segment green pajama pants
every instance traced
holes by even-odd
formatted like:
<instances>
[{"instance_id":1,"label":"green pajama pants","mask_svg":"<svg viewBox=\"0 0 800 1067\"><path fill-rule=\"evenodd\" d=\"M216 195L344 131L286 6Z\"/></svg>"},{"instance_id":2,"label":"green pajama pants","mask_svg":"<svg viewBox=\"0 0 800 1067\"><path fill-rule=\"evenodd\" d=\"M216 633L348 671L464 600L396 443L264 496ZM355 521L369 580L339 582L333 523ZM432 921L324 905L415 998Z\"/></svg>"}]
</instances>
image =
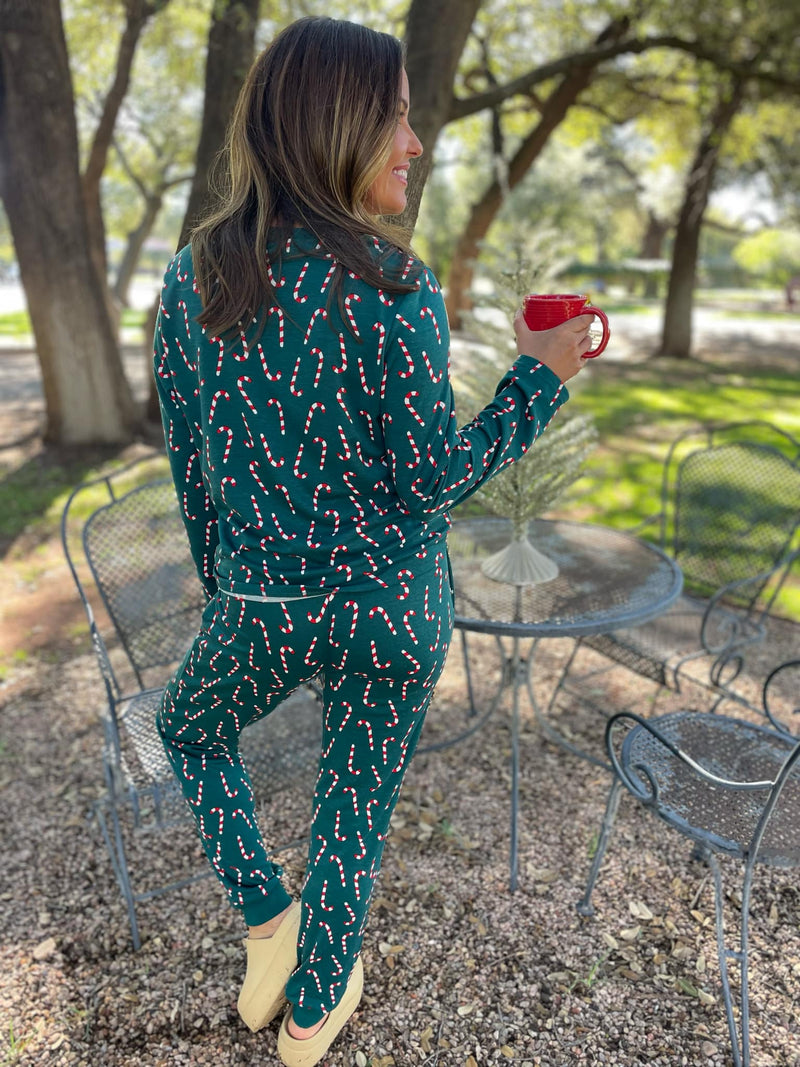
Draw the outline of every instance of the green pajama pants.
<instances>
[{"instance_id":1,"label":"green pajama pants","mask_svg":"<svg viewBox=\"0 0 800 1067\"><path fill-rule=\"evenodd\" d=\"M453 608L447 552L429 553L409 579L391 588L377 580L373 592L353 595L345 589L325 596L273 603L244 600L220 593L208 604L199 635L166 692L157 721L165 749L194 816L205 852L234 906L242 910L247 924L256 926L281 912L291 901L280 880L280 869L269 862L256 819L253 792L238 747L240 730L271 711L296 688L322 671L324 675L322 748L314 797L307 868L303 889L297 966L286 988L298 1026L312 1026L339 1002L359 950L390 819L436 683L441 673L452 634Z\"/></svg>"}]
</instances>

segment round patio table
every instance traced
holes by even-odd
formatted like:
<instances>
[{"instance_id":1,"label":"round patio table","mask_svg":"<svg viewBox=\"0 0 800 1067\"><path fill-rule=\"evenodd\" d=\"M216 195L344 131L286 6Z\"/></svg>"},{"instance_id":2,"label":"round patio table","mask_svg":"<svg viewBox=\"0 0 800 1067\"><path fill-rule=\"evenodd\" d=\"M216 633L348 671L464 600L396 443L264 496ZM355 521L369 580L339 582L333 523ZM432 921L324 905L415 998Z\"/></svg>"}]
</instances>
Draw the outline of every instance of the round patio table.
<instances>
[{"instance_id":1,"label":"round patio table","mask_svg":"<svg viewBox=\"0 0 800 1067\"><path fill-rule=\"evenodd\" d=\"M449 534L448 543L455 593L456 629L511 638L512 650L505 664L489 707L479 711L474 702L468 650L465 642L465 664L471 709L476 718L471 727L454 739L429 746L428 750L453 744L477 730L494 713L507 686L512 692L511 890L517 886L518 847L520 690L524 685L542 732L552 741L576 755L609 769L607 764L572 744L542 715L530 680L538 641L545 638L579 637L632 626L653 619L669 607L682 591L682 574L677 564L657 547L628 533L593 524L570 521L533 520L528 527L528 541L558 566L558 576L540 584L514 584L489 578L481 568L484 561L510 543L513 529L508 519L480 518L455 521ZM521 642L531 641L531 650L525 658L521 654Z\"/></svg>"}]
</instances>

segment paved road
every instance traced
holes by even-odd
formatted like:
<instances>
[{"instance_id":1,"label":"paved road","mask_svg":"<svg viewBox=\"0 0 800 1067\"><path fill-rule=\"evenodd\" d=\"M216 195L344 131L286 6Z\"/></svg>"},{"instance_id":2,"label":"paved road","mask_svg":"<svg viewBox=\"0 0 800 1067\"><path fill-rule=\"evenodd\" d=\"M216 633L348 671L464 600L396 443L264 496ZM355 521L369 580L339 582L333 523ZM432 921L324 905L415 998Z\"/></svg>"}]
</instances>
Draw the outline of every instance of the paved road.
<instances>
[{"instance_id":1,"label":"paved road","mask_svg":"<svg viewBox=\"0 0 800 1067\"><path fill-rule=\"evenodd\" d=\"M695 352L728 355L735 360L745 359L755 354L785 359L800 370L800 314L792 317L750 317L726 315L723 311L701 308L694 311ZM33 349L20 347L19 341L0 338L0 450L35 430L43 411L40 373ZM635 360L652 351L658 342L661 325L660 310L641 313L615 313L612 318L612 338L606 351L599 359L617 362ZM125 366L136 395L144 399L150 371L149 363L138 344L124 349ZM0 285L0 313L24 307L24 297L17 286ZM134 307L149 307L154 289L141 285L133 293ZM455 362L464 350L464 342L456 338L453 345Z\"/></svg>"}]
</instances>

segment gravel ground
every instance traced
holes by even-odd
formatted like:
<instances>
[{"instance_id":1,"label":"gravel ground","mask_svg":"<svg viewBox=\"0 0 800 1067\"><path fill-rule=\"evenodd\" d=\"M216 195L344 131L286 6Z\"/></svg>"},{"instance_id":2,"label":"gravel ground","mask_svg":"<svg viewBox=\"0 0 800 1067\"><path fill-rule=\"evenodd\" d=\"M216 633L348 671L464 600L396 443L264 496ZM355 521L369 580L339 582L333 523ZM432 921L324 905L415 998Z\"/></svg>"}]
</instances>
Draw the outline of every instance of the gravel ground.
<instances>
[{"instance_id":1,"label":"gravel ground","mask_svg":"<svg viewBox=\"0 0 800 1067\"><path fill-rule=\"evenodd\" d=\"M609 782L605 773L544 743L526 709L522 739L520 888L512 895L508 888L509 738L507 714L500 713L472 738L445 752L418 755L407 774L364 944L366 990L362 1005L324 1062L375 1067L483 1067L490 1064L553 1067L582 1064L725 1065L731 1063L718 977L711 884L685 842L631 802L621 804L616 833L595 894L596 916L588 921L576 913ZM253 1036L239 1020L234 1006L243 969L242 926L210 878L139 907L144 947L133 953L123 906L96 826L85 815L102 788L99 711L103 697L94 660L87 649L66 657L41 657L13 671L0 690L0 795L3 809L2 942L0 965L0 1063L58 1067L169 1067L275 1065L277 1023ZM757 876L752 913L751 981L753 1066L800 1065L800 896L795 873L767 869ZM131 854L136 870L161 875L174 861L199 866L198 849L189 826L178 826L169 836L140 835ZM453 654L430 714L428 740L455 726L464 700L457 656ZM281 793L262 817L279 841L303 832L309 801L302 791ZM595 684L610 702L644 704L648 697L640 678L612 673ZM767 650L797 652L797 627L776 623ZM571 709L569 726L597 738L600 725L587 712ZM284 857L288 887L298 889L302 856L293 851ZM562 649L554 641L536 676L546 687ZM735 892L726 905L732 922L739 915ZM482 679L497 677L487 651Z\"/></svg>"}]
</instances>

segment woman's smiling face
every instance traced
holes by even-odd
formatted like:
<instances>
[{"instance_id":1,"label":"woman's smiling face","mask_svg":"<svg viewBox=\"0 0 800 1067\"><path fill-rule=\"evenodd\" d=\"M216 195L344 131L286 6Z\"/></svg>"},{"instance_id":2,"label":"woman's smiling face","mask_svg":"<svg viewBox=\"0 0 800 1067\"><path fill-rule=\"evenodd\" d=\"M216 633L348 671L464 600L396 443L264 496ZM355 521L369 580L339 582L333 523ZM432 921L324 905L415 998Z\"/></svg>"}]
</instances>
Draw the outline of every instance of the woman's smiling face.
<instances>
[{"instance_id":1,"label":"woman's smiling face","mask_svg":"<svg viewBox=\"0 0 800 1067\"><path fill-rule=\"evenodd\" d=\"M391 152L388 161L371 186L368 195L368 207L377 215L396 215L402 213L406 205L406 194L409 160L422 154L422 145L409 124L409 87L406 72L403 71L401 81L401 101L397 127Z\"/></svg>"}]
</instances>

